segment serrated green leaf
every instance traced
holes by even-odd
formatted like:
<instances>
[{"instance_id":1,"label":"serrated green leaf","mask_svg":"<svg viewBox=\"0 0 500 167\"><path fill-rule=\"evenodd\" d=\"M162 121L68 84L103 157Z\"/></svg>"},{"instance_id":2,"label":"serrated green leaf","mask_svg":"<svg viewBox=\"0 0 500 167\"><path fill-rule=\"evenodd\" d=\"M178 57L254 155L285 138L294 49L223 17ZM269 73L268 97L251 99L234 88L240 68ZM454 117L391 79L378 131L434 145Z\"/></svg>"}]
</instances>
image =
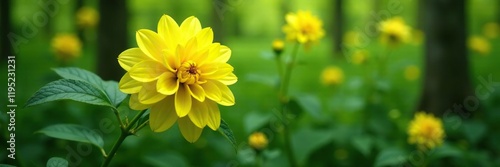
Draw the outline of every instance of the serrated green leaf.
<instances>
[{"instance_id":1,"label":"serrated green leaf","mask_svg":"<svg viewBox=\"0 0 500 167\"><path fill-rule=\"evenodd\" d=\"M80 142L92 144L96 146L101 149L103 148L104 142L101 136L96 132L86 127L80 125L68 124L59 124L50 126L44 128L39 131L38 132L46 135L50 137L67 140Z\"/></svg>"},{"instance_id":2,"label":"serrated green leaf","mask_svg":"<svg viewBox=\"0 0 500 167\"><path fill-rule=\"evenodd\" d=\"M83 69L72 67L68 67L66 68L55 68L54 70L57 74L66 79L80 80L81 81L87 82L94 85L98 88L102 89L102 90L106 95L111 104L112 104L116 107L119 103L125 99L126 95L120 91L119 92L118 83L115 81L103 81L100 77L93 73L89 71Z\"/></svg>"},{"instance_id":3,"label":"serrated green leaf","mask_svg":"<svg viewBox=\"0 0 500 167\"><path fill-rule=\"evenodd\" d=\"M47 162L46 167L67 167L69 165L68 161L62 158L58 157L54 157L50 158Z\"/></svg>"},{"instance_id":4,"label":"serrated green leaf","mask_svg":"<svg viewBox=\"0 0 500 167\"><path fill-rule=\"evenodd\" d=\"M291 142L292 142L293 149L299 166L304 166L310 154L314 152L316 150L332 141L333 136L334 134L330 132L332 131L322 130L318 130L307 128L303 128L293 133Z\"/></svg>"},{"instance_id":5,"label":"serrated green leaf","mask_svg":"<svg viewBox=\"0 0 500 167\"><path fill-rule=\"evenodd\" d=\"M382 166L389 166L400 165L406 162L407 158L406 154L401 150L396 148L387 148L389 149L382 150L377 156L376 160L375 161L375 165L373 165L377 167Z\"/></svg>"},{"instance_id":6,"label":"serrated green leaf","mask_svg":"<svg viewBox=\"0 0 500 167\"><path fill-rule=\"evenodd\" d=\"M229 127L227 123L223 120L221 118L221 123L219 128L218 131L231 143L235 150L237 150L237 143L235 139L232 131Z\"/></svg>"},{"instance_id":7,"label":"serrated green leaf","mask_svg":"<svg viewBox=\"0 0 500 167\"><path fill-rule=\"evenodd\" d=\"M78 80L64 79L60 80L54 81L44 86L39 90L27 101L26 106L27 107L48 102L59 100L72 100L89 104L114 107L108 100L105 94L101 90L97 88L93 85L83 81Z\"/></svg>"}]
</instances>

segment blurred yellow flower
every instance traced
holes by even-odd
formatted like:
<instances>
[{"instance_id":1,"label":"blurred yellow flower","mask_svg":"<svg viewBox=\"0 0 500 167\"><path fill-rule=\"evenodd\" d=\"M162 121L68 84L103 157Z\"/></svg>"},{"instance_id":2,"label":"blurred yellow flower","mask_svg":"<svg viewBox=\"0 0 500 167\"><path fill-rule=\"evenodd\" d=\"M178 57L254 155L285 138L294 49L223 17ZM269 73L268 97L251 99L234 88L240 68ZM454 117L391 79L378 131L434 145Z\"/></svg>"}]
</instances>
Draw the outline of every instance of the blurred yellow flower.
<instances>
[{"instance_id":1,"label":"blurred yellow flower","mask_svg":"<svg viewBox=\"0 0 500 167\"><path fill-rule=\"evenodd\" d=\"M418 66L412 65L410 65L405 68L404 73L405 79L409 81L413 81L417 80L420 76L420 70Z\"/></svg>"},{"instance_id":2,"label":"blurred yellow flower","mask_svg":"<svg viewBox=\"0 0 500 167\"><path fill-rule=\"evenodd\" d=\"M498 23L494 22L490 22L486 24L485 24L483 28L483 32L486 37L492 39L497 38L500 32L500 25Z\"/></svg>"},{"instance_id":3,"label":"blurred yellow flower","mask_svg":"<svg viewBox=\"0 0 500 167\"><path fill-rule=\"evenodd\" d=\"M469 48L472 50L485 56L489 54L491 49L491 46L489 42L486 38L478 36L473 36L469 38Z\"/></svg>"},{"instance_id":4,"label":"blurred yellow flower","mask_svg":"<svg viewBox=\"0 0 500 167\"><path fill-rule=\"evenodd\" d=\"M317 16L312 15L310 11L299 11L296 13L290 13L286 15L286 24L283 28L283 30L286 35L288 40L297 41L302 44L310 45L312 43L319 41L324 35L324 31L322 27L323 25L322 21L316 17Z\"/></svg>"},{"instance_id":5,"label":"blurred yellow flower","mask_svg":"<svg viewBox=\"0 0 500 167\"><path fill-rule=\"evenodd\" d=\"M416 144L419 149L424 150L429 150L436 147L441 145L443 142L445 134L443 127L442 122L439 118L434 117L432 114L428 114L424 112L417 112L413 120L409 123L408 132L409 137L408 142L411 144Z\"/></svg>"},{"instance_id":6,"label":"blurred yellow flower","mask_svg":"<svg viewBox=\"0 0 500 167\"><path fill-rule=\"evenodd\" d=\"M231 50L226 46L213 42L213 32L211 28L202 28L198 18L191 16L184 20L180 26L169 15L163 15L158 23L157 32L145 29L137 30L136 37L138 48L127 49L119 55L118 60L121 67L127 71L118 84L122 92L131 94L129 105L133 110L142 110L150 108L150 126L153 132L161 132L167 130L177 121L181 132L185 139L190 142L195 142L200 136L204 127L208 125L213 131L219 128L221 120L220 112L217 103L226 106L235 105L235 100L233 94L227 85L231 85L237 82L237 78L233 73L233 67L227 63L231 55Z\"/></svg>"},{"instance_id":7,"label":"blurred yellow flower","mask_svg":"<svg viewBox=\"0 0 500 167\"><path fill-rule=\"evenodd\" d=\"M274 40L272 44L272 48L276 55L280 55L284 48L285 44L283 40L277 39L275 40Z\"/></svg>"},{"instance_id":8,"label":"blurred yellow flower","mask_svg":"<svg viewBox=\"0 0 500 167\"><path fill-rule=\"evenodd\" d=\"M88 7L83 7L79 9L76 14L77 25L81 28L85 29L88 28L93 28L98 24L99 20L99 13L94 8Z\"/></svg>"},{"instance_id":9,"label":"blurred yellow flower","mask_svg":"<svg viewBox=\"0 0 500 167\"><path fill-rule=\"evenodd\" d=\"M268 140L265 134L261 132L255 132L251 134L248 139L248 142L251 147L256 150L263 150L267 147L268 143Z\"/></svg>"},{"instance_id":10,"label":"blurred yellow flower","mask_svg":"<svg viewBox=\"0 0 500 167\"><path fill-rule=\"evenodd\" d=\"M344 44L348 45L349 46L358 46L360 43L359 39L360 35L360 33L356 31L349 31L344 34L343 39Z\"/></svg>"},{"instance_id":11,"label":"blurred yellow flower","mask_svg":"<svg viewBox=\"0 0 500 167\"><path fill-rule=\"evenodd\" d=\"M353 53L352 58L352 63L356 65L360 65L366 62L367 58L369 53L365 50L357 50Z\"/></svg>"},{"instance_id":12,"label":"blurred yellow flower","mask_svg":"<svg viewBox=\"0 0 500 167\"><path fill-rule=\"evenodd\" d=\"M383 44L394 46L401 43L409 42L411 28L407 25L406 25L402 17L394 17L392 18L384 21L379 24L379 29L381 34L381 38L380 39Z\"/></svg>"},{"instance_id":13,"label":"blurred yellow flower","mask_svg":"<svg viewBox=\"0 0 500 167\"><path fill-rule=\"evenodd\" d=\"M69 61L80 56L81 52L82 45L79 39L76 35L72 34L66 34L62 33L64 34L58 34L54 37L53 38L51 42L52 48L55 54L56 58L62 61Z\"/></svg>"},{"instance_id":14,"label":"blurred yellow flower","mask_svg":"<svg viewBox=\"0 0 500 167\"><path fill-rule=\"evenodd\" d=\"M342 69L336 66L329 66L324 69L321 75L321 79L323 84L326 85L337 85L342 83L344 78L344 75Z\"/></svg>"}]
</instances>

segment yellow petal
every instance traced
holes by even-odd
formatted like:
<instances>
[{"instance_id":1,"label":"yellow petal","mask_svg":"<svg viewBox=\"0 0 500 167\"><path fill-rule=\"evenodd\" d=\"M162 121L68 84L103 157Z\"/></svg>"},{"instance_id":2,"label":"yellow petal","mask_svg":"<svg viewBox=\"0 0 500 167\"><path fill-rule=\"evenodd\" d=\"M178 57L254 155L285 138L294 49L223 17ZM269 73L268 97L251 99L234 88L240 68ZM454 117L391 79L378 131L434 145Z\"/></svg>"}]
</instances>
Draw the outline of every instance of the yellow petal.
<instances>
[{"instance_id":1,"label":"yellow petal","mask_svg":"<svg viewBox=\"0 0 500 167\"><path fill-rule=\"evenodd\" d=\"M222 63L224 64L217 64L218 68L216 72L209 74L203 73L203 70L201 77L205 79L219 79L231 74L234 68L230 65L226 63Z\"/></svg>"},{"instance_id":2,"label":"yellow petal","mask_svg":"<svg viewBox=\"0 0 500 167\"><path fill-rule=\"evenodd\" d=\"M220 101L215 101L218 103L225 106L230 106L234 105L235 101L234 96L230 89L225 85L220 82L216 81L212 82L217 85L217 86L220 90L222 95L222 97Z\"/></svg>"},{"instance_id":3,"label":"yellow petal","mask_svg":"<svg viewBox=\"0 0 500 167\"><path fill-rule=\"evenodd\" d=\"M192 16L190 17L189 17L182 22L180 26L181 31L184 33L184 41L181 42L185 42L190 39L201 30L201 24L199 20L196 17Z\"/></svg>"},{"instance_id":4,"label":"yellow petal","mask_svg":"<svg viewBox=\"0 0 500 167\"><path fill-rule=\"evenodd\" d=\"M201 85L205 92L207 98L208 98L214 101L221 101L222 95L220 90L217 85L213 83L215 81L210 80L203 84L201 84Z\"/></svg>"},{"instance_id":5,"label":"yellow petal","mask_svg":"<svg viewBox=\"0 0 500 167\"><path fill-rule=\"evenodd\" d=\"M176 112L179 117L184 117L188 114L191 109L192 101L191 96L186 87L188 87L185 85L181 85L175 95L175 106Z\"/></svg>"},{"instance_id":6,"label":"yellow petal","mask_svg":"<svg viewBox=\"0 0 500 167\"><path fill-rule=\"evenodd\" d=\"M202 102L205 100L205 92L201 86L197 84L191 84L186 87L188 91L193 97L194 98L199 101Z\"/></svg>"},{"instance_id":7,"label":"yellow petal","mask_svg":"<svg viewBox=\"0 0 500 167\"><path fill-rule=\"evenodd\" d=\"M118 57L118 61L121 67L127 71L128 71L136 64L144 60L150 59L138 48L131 48L122 52Z\"/></svg>"},{"instance_id":8,"label":"yellow petal","mask_svg":"<svg viewBox=\"0 0 500 167\"><path fill-rule=\"evenodd\" d=\"M175 93L178 90L179 86L179 82L177 78L174 73L169 72L165 72L158 78L156 88L159 93L166 95L171 95Z\"/></svg>"},{"instance_id":9,"label":"yellow petal","mask_svg":"<svg viewBox=\"0 0 500 167\"><path fill-rule=\"evenodd\" d=\"M191 110L188 115L188 116L193 124L200 128L204 128L206 126L208 117L208 110L207 106L204 102L194 101L193 100Z\"/></svg>"},{"instance_id":10,"label":"yellow petal","mask_svg":"<svg viewBox=\"0 0 500 167\"><path fill-rule=\"evenodd\" d=\"M158 92L157 93L156 86L157 82L155 81L153 82L145 83L144 82L143 87L138 94L138 98L141 104L152 104L157 102L165 98L167 96Z\"/></svg>"},{"instance_id":11,"label":"yellow petal","mask_svg":"<svg viewBox=\"0 0 500 167\"><path fill-rule=\"evenodd\" d=\"M163 38L167 46L167 50L168 49L176 50L175 49L178 43L179 35L180 30L178 25L175 21L174 19L167 15L163 15L159 21L157 29L158 30L158 34Z\"/></svg>"},{"instance_id":12,"label":"yellow petal","mask_svg":"<svg viewBox=\"0 0 500 167\"><path fill-rule=\"evenodd\" d=\"M188 142L193 143L197 141L201 135L203 129L198 127L192 123L190 119L186 117L182 117L184 118L179 118L178 121L179 128L183 136Z\"/></svg>"},{"instance_id":13,"label":"yellow petal","mask_svg":"<svg viewBox=\"0 0 500 167\"><path fill-rule=\"evenodd\" d=\"M138 94L136 93L137 94L132 94L130 97L129 104L130 108L134 110L143 110L148 108L152 105L143 104L139 102L138 98Z\"/></svg>"},{"instance_id":14,"label":"yellow petal","mask_svg":"<svg viewBox=\"0 0 500 167\"><path fill-rule=\"evenodd\" d=\"M220 111L216 103L212 101L208 100L205 103L208 109L208 116L206 120L207 120L207 125L214 131L218 129L220 125L221 119Z\"/></svg>"},{"instance_id":15,"label":"yellow petal","mask_svg":"<svg viewBox=\"0 0 500 167\"><path fill-rule=\"evenodd\" d=\"M231 53L231 49L224 45L221 45L220 47L219 56L213 61L218 62L225 63L230 59Z\"/></svg>"},{"instance_id":16,"label":"yellow petal","mask_svg":"<svg viewBox=\"0 0 500 167\"><path fill-rule=\"evenodd\" d=\"M231 85L237 82L237 78L235 74L234 73L230 73L232 74L227 75L224 77L220 79L217 80L224 84L227 85Z\"/></svg>"},{"instance_id":17,"label":"yellow petal","mask_svg":"<svg viewBox=\"0 0 500 167\"><path fill-rule=\"evenodd\" d=\"M120 91L121 91L127 94L131 94L138 93L142 88L142 82L139 82L131 78L128 72L121 78L121 79L119 83L119 87Z\"/></svg>"},{"instance_id":18,"label":"yellow petal","mask_svg":"<svg viewBox=\"0 0 500 167\"><path fill-rule=\"evenodd\" d=\"M199 47L202 48L209 46L213 41L213 34L214 36L212 29L209 27L202 29L201 31L197 33L196 37L198 41Z\"/></svg>"},{"instance_id":19,"label":"yellow petal","mask_svg":"<svg viewBox=\"0 0 500 167\"><path fill-rule=\"evenodd\" d=\"M162 50L166 48L166 45L164 40L156 33L150 30L144 29L140 30L136 32L136 37L137 43L139 47L147 56L156 61L162 63L164 62L162 54Z\"/></svg>"},{"instance_id":20,"label":"yellow petal","mask_svg":"<svg viewBox=\"0 0 500 167\"><path fill-rule=\"evenodd\" d=\"M150 112L150 127L152 131L157 132L161 132L166 130L170 128L176 121L178 117L176 114L174 104L174 100L173 96L169 96L152 106Z\"/></svg>"},{"instance_id":21,"label":"yellow petal","mask_svg":"<svg viewBox=\"0 0 500 167\"><path fill-rule=\"evenodd\" d=\"M132 78L140 82L150 82L158 79L160 75L167 71L167 69L161 64L157 62L150 60L146 60L148 61L143 61L135 65L130 69L129 73L131 77Z\"/></svg>"},{"instance_id":22,"label":"yellow petal","mask_svg":"<svg viewBox=\"0 0 500 167\"><path fill-rule=\"evenodd\" d=\"M181 62L180 56L176 53L178 53L177 49L173 50L170 50L172 51L166 50L164 52L165 58L168 70L172 72L176 72L176 68L177 70L180 66L180 60ZM180 45L179 45L175 48L180 47Z\"/></svg>"}]
</instances>

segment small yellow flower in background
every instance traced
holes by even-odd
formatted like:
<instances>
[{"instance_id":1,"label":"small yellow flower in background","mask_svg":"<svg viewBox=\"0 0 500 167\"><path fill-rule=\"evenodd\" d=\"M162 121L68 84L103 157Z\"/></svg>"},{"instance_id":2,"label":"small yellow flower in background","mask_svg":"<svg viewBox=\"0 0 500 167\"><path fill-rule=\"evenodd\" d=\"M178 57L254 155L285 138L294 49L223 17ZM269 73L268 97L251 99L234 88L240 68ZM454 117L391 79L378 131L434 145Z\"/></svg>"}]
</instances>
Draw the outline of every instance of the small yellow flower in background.
<instances>
[{"instance_id":1,"label":"small yellow flower in background","mask_svg":"<svg viewBox=\"0 0 500 167\"><path fill-rule=\"evenodd\" d=\"M439 118L434 117L432 114L428 114L424 112L416 112L414 119L410 123L408 129L408 133L409 137L408 142L411 144L416 144L419 149L424 150L429 150L436 147L441 145L443 142L445 134L443 127L442 122Z\"/></svg>"},{"instance_id":2,"label":"small yellow flower in background","mask_svg":"<svg viewBox=\"0 0 500 167\"><path fill-rule=\"evenodd\" d=\"M321 75L321 80L324 85L337 85L342 83L344 78L344 75L342 69L336 66L329 66L324 69Z\"/></svg>"},{"instance_id":3,"label":"small yellow flower in background","mask_svg":"<svg viewBox=\"0 0 500 167\"><path fill-rule=\"evenodd\" d=\"M283 40L277 39L275 40L274 40L272 44L272 48L274 52L276 55L280 55L284 48L285 44Z\"/></svg>"},{"instance_id":4,"label":"small yellow flower in background","mask_svg":"<svg viewBox=\"0 0 500 167\"><path fill-rule=\"evenodd\" d=\"M418 66L412 65L410 65L406 67L404 71L404 76L407 81L413 81L417 80L420 76L420 70Z\"/></svg>"},{"instance_id":5,"label":"small yellow flower in background","mask_svg":"<svg viewBox=\"0 0 500 167\"><path fill-rule=\"evenodd\" d=\"M498 23L494 22L490 22L486 24L485 24L483 28L484 37L485 35L487 38L494 39L498 37L500 32L500 25Z\"/></svg>"},{"instance_id":6,"label":"small yellow flower in background","mask_svg":"<svg viewBox=\"0 0 500 167\"><path fill-rule=\"evenodd\" d=\"M348 45L349 46L358 46L360 43L359 39L360 37L360 33L356 31L349 31L344 34L343 39L344 44Z\"/></svg>"},{"instance_id":7,"label":"small yellow flower in background","mask_svg":"<svg viewBox=\"0 0 500 167\"><path fill-rule=\"evenodd\" d=\"M402 17L394 17L392 18L384 21L379 24L379 30L381 34L381 42L384 44L393 46L398 44L403 43L409 42L411 30L409 26L405 24L405 23Z\"/></svg>"},{"instance_id":8,"label":"small yellow flower in background","mask_svg":"<svg viewBox=\"0 0 500 167\"><path fill-rule=\"evenodd\" d=\"M76 35L72 34L57 34L52 40L51 42L52 48L54 52L57 59L63 61L69 61L74 59L80 56L81 52L82 45L79 39Z\"/></svg>"},{"instance_id":9,"label":"small yellow flower in background","mask_svg":"<svg viewBox=\"0 0 500 167\"><path fill-rule=\"evenodd\" d=\"M488 55L489 54L491 50L491 46L489 42L486 38L478 36L472 36L471 38L470 36L468 43L469 41L469 48L475 52L479 53L484 56Z\"/></svg>"},{"instance_id":10,"label":"small yellow flower in background","mask_svg":"<svg viewBox=\"0 0 500 167\"><path fill-rule=\"evenodd\" d=\"M286 35L288 40L297 41L302 44L306 44L308 46L313 43L319 41L324 35L323 24L321 20L316 17L317 16L312 15L310 11L299 11L296 13L290 13L286 15L286 24L283 28L283 30Z\"/></svg>"},{"instance_id":11,"label":"small yellow flower in background","mask_svg":"<svg viewBox=\"0 0 500 167\"><path fill-rule=\"evenodd\" d=\"M167 130L177 121L182 135L188 142L194 142L198 140L205 125L214 131L219 128L221 120L220 112L217 104L225 106L231 106L235 104L234 96L228 86L237 82L237 78L233 73L233 67L227 63L231 55L231 50L226 46L213 42L213 32L211 28L202 28L199 20L192 16L184 20L180 26L169 15L163 15L159 21L156 32L145 29L137 30L136 37L138 48L127 49L119 55L118 60L121 67L127 71L118 84L122 92L131 94L129 105L133 110L142 110L150 108L150 126L153 132L161 132Z\"/></svg>"},{"instance_id":12,"label":"small yellow flower in background","mask_svg":"<svg viewBox=\"0 0 500 167\"><path fill-rule=\"evenodd\" d=\"M268 143L268 140L265 134L261 132L255 132L251 134L248 139L248 142L251 147L256 150L263 150L267 147Z\"/></svg>"},{"instance_id":13,"label":"small yellow flower in background","mask_svg":"<svg viewBox=\"0 0 500 167\"><path fill-rule=\"evenodd\" d=\"M366 62L367 60L368 55L369 53L365 50L357 50L353 53L352 58L352 63L356 65L360 65Z\"/></svg>"},{"instance_id":14,"label":"small yellow flower in background","mask_svg":"<svg viewBox=\"0 0 500 167\"><path fill-rule=\"evenodd\" d=\"M79 9L76 14L77 25L81 28L93 28L98 24L99 20L99 14L96 10L96 9L89 7L83 7Z\"/></svg>"}]
</instances>

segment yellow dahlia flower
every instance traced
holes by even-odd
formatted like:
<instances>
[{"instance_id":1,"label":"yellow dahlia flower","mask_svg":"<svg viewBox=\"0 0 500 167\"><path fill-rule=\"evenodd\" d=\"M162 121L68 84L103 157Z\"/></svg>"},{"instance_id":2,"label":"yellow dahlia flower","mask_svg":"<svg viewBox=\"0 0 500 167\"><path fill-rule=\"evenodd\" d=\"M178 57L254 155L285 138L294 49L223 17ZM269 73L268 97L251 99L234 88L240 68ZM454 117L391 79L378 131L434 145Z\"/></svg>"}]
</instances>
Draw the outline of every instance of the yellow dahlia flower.
<instances>
[{"instance_id":1,"label":"yellow dahlia flower","mask_svg":"<svg viewBox=\"0 0 500 167\"><path fill-rule=\"evenodd\" d=\"M410 26L406 25L402 17L394 17L392 18L384 21L379 24L379 30L381 34L381 38L380 39L383 44L390 45L394 46L395 45L402 43L408 42L410 38Z\"/></svg>"},{"instance_id":2,"label":"yellow dahlia flower","mask_svg":"<svg viewBox=\"0 0 500 167\"><path fill-rule=\"evenodd\" d=\"M249 144L253 149L258 150L262 150L266 148L268 144L268 140L265 134L261 132L255 132L250 135L248 140Z\"/></svg>"},{"instance_id":3,"label":"yellow dahlia flower","mask_svg":"<svg viewBox=\"0 0 500 167\"><path fill-rule=\"evenodd\" d=\"M286 35L288 40L294 41L298 41L300 43L308 45L317 41L324 36L324 31L322 27L322 21L316 17L317 16L312 15L310 11L299 11L296 13L290 13L286 15L286 20L287 24L283 28L283 30Z\"/></svg>"},{"instance_id":4,"label":"yellow dahlia flower","mask_svg":"<svg viewBox=\"0 0 500 167\"><path fill-rule=\"evenodd\" d=\"M77 25L81 28L93 28L98 24L99 20L99 14L94 8L88 7L83 7L79 9L76 14Z\"/></svg>"},{"instance_id":5,"label":"yellow dahlia flower","mask_svg":"<svg viewBox=\"0 0 500 167\"><path fill-rule=\"evenodd\" d=\"M404 71L404 75L406 80L411 81L417 80L420 76L420 71L419 67L418 67L414 65L409 65L411 66L407 66Z\"/></svg>"},{"instance_id":6,"label":"yellow dahlia flower","mask_svg":"<svg viewBox=\"0 0 500 167\"><path fill-rule=\"evenodd\" d=\"M472 36L471 38L470 36L468 43L469 41L469 48L472 50L485 56L489 54L491 50L491 46L489 42L486 38L478 36Z\"/></svg>"},{"instance_id":7,"label":"yellow dahlia flower","mask_svg":"<svg viewBox=\"0 0 500 167\"><path fill-rule=\"evenodd\" d=\"M431 149L441 145L443 141L445 134L442 123L440 119L435 117L431 114L427 114L424 112L419 112L415 114L414 119L409 123L408 133L409 137L408 142L411 144L416 144L419 149L424 150Z\"/></svg>"},{"instance_id":8,"label":"yellow dahlia flower","mask_svg":"<svg viewBox=\"0 0 500 167\"><path fill-rule=\"evenodd\" d=\"M341 68L334 66L329 66L324 69L321 75L321 79L323 84L326 85L337 85L342 83L344 78L343 72Z\"/></svg>"},{"instance_id":9,"label":"yellow dahlia flower","mask_svg":"<svg viewBox=\"0 0 500 167\"><path fill-rule=\"evenodd\" d=\"M76 35L72 34L57 34L52 40L51 42L52 48L55 53L56 58L62 61L69 61L80 56L81 52L82 45L79 39Z\"/></svg>"},{"instance_id":10,"label":"yellow dahlia flower","mask_svg":"<svg viewBox=\"0 0 500 167\"><path fill-rule=\"evenodd\" d=\"M163 15L158 23L157 32L145 29L137 30L136 37L138 48L127 49L119 55L118 60L121 67L127 71L118 84L122 92L131 94L129 105L133 110L142 110L150 108L150 126L153 132L161 132L167 130L177 121L181 132L185 139L190 142L195 142L200 136L204 127L208 125L213 131L219 128L221 119L218 104L226 106L234 105L235 101L233 94L227 85L232 85L237 81L237 77L233 74L233 67L227 63L231 55L231 50L226 46L213 42L213 32L211 28L202 28L199 20L195 17L189 17L182 22L180 26L168 15Z\"/></svg>"}]
</instances>

